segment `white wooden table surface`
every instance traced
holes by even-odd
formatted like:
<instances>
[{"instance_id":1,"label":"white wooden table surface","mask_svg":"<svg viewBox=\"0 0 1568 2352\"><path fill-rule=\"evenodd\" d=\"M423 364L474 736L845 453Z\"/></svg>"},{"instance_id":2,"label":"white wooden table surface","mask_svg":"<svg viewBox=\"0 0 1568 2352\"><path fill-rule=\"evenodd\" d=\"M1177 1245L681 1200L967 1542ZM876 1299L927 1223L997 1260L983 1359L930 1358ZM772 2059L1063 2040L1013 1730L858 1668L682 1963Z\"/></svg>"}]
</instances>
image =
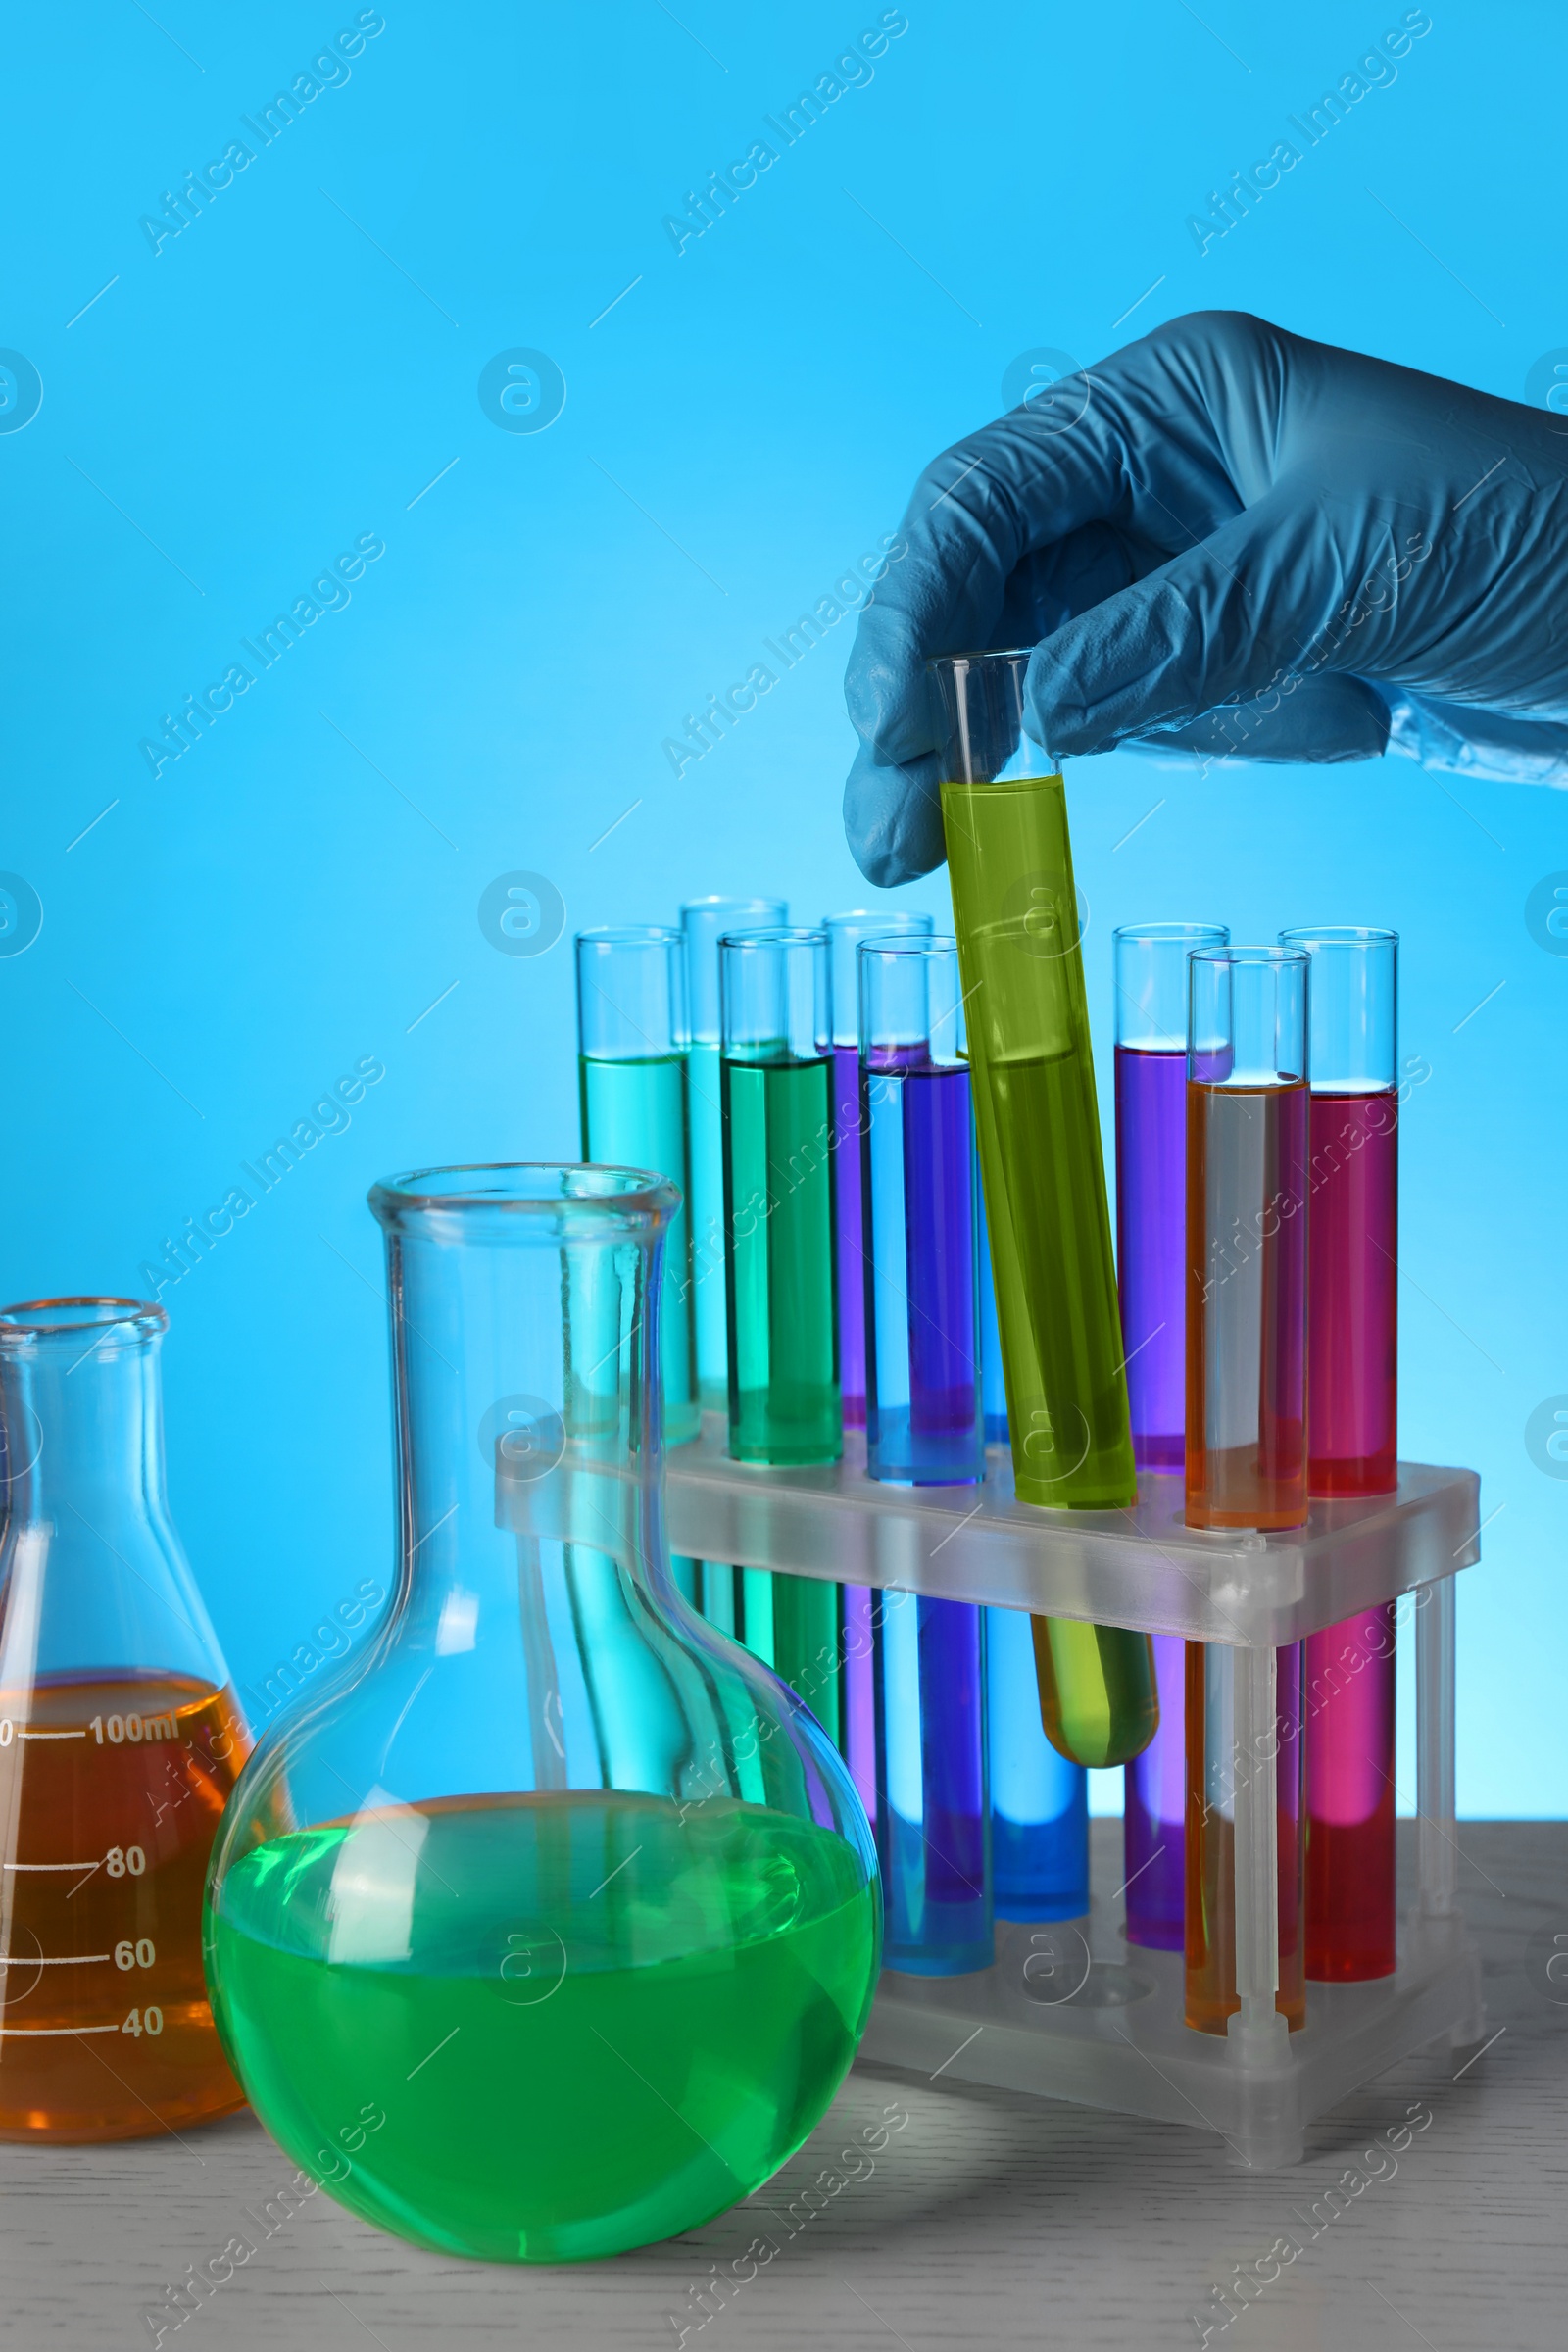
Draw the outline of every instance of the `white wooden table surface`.
<instances>
[{"instance_id":1,"label":"white wooden table surface","mask_svg":"<svg viewBox=\"0 0 1568 2352\"><path fill-rule=\"evenodd\" d=\"M1411 2059L1312 2129L1301 2168L1265 2177L1237 2174L1208 2135L1000 2093L857 2069L807 2149L758 2198L686 2238L602 2264L552 2270L477 2265L427 2255L367 2228L318 2192L284 2220L276 2197L296 2173L250 2115L172 2140L79 2148L0 2147L0 2288L4 2352L109 2352L156 2340L144 2313L165 2310L164 2344L184 2352L325 2352L569 2345L572 2352L691 2345L711 2352L956 2346L1164 2347L1201 2341L1193 2314L1207 2307L1210 2345L1249 2352L1498 2352L1568 2345L1568 1990L1544 1973L1554 1933L1568 1940L1568 1824L1459 1825L1461 1893L1485 1956L1491 2046ZM239 2235L258 2249L175 2329L165 2292ZM702 2326L698 2291L761 2236L779 2250ZM890 2107L907 2118L861 2179L847 2181L838 2153ZM1259 2264L1273 2278L1227 2328L1209 2291ZM842 2183L792 2234L786 2209L828 2167ZM1362 2158L1407 2118L1419 2128L1402 2153ZM1300 2247L1288 2265L1269 2251L1283 2238Z\"/></svg>"}]
</instances>

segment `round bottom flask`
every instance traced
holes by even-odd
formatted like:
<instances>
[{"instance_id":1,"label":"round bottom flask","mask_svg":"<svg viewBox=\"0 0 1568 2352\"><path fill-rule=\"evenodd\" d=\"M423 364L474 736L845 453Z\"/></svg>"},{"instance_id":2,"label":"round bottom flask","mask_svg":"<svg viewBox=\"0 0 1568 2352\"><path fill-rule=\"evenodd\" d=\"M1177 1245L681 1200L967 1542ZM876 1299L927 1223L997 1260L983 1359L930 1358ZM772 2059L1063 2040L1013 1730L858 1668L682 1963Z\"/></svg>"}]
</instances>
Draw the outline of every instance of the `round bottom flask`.
<instances>
[{"instance_id":1,"label":"round bottom flask","mask_svg":"<svg viewBox=\"0 0 1568 2352\"><path fill-rule=\"evenodd\" d=\"M361 1659L262 1741L231 1801L208 1888L207 1962L216 2017L245 2092L288 2154L352 2211L416 2243L477 2258L544 2262L605 2257L694 2227L757 2188L798 2147L824 2112L858 2046L877 1975L880 1904L871 1836L843 1763L808 1712L769 1672L696 1616L673 1588L664 1542L657 1380L660 1257L679 1193L651 1175L600 1167L503 1166L427 1171L376 1187L370 1201L388 1240L403 1558L397 1599Z\"/></svg>"}]
</instances>

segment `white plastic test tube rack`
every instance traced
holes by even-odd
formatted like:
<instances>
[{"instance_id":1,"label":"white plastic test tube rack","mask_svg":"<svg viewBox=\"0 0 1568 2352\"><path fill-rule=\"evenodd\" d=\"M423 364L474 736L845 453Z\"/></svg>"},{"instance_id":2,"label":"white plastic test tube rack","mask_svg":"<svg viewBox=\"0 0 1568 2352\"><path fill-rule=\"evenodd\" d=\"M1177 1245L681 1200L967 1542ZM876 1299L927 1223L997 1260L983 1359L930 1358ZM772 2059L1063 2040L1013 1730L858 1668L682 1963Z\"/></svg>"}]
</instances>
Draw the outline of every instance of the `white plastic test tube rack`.
<instances>
[{"instance_id":1,"label":"white plastic test tube rack","mask_svg":"<svg viewBox=\"0 0 1568 2352\"><path fill-rule=\"evenodd\" d=\"M1454 1574L1479 1559L1478 1477L1467 1470L1401 1464L1396 1493L1368 1501L1313 1502L1306 1527L1284 1535L1211 1535L1186 1527L1180 1477L1145 1475L1131 1511L1052 1513L1016 1502L1007 1449L992 1448L981 1488L896 1488L867 1479L863 1436L848 1431L840 1464L800 1470L752 1469L726 1457L721 1420L710 1417L700 1440L666 1455L667 1535L674 1553L1212 1642L1236 1648L1234 1806L1238 2011L1223 2037L1185 2026L1182 1955L1124 1944L1118 1908L1097 1894L1089 1920L1044 1928L998 1922L996 1962L985 1972L942 1980L884 1973L860 2055L874 2061L1217 2132L1235 2163L1264 2169L1299 2160L1304 2125L1409 2053L1439 2040L1463 2047L1484 2035L1479 1965L1456 1902L1454 1822ZM1306 2026L1292 2034L1274 2005L1277 1977L1275 1649L1402 1594L1413 1595L1418 1817L1416 1899L1400 1924L1397 1973L1369 1984L1307 1985ZM516 1524L605 1548L608 1474L568 1460L555 1476L516 1494Z\"/></svg>"}]
</instances>

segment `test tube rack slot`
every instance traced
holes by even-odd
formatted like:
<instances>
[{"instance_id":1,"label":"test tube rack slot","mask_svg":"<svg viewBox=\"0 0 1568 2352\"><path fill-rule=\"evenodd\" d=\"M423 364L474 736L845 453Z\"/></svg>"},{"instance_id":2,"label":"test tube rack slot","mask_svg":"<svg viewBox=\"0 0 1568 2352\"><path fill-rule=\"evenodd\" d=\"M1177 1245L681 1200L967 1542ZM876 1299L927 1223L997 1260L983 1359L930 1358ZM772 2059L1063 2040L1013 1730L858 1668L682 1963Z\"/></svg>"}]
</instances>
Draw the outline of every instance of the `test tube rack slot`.
<instances>
[{"instance_id":1,"label":"test tube rack slot","mask_svg":"<svg viewBox=\"0 0 1568 2352\"><path fill-rule=\"evenodd\" d=\"M1300 2160L1305 2124L1414 2051L1438 2042L1467 2047L1485 2034L1479 1963L1455 1899L1454 1576L1479 1558L1479 1478L1469 1470L1401 1463L1396 1493L1368 1500L1312 1502L1305 1527L1283 1534L1208 1534L1186 1527L1180 1477L1146 1473L1128 1511L1054 1512L1017 1503L1007 1448L990 1448L981 1487L897 1488L867 1478L863 1435L846 1431L842 1461L804 1469L750 1468L727 1458L722 1419L709 1415L700 1438L665 1456L669 1546L681 1555L1224 1643L1238 1649L1236 1726L1237 2012L1222 2037L1184 2025L1182 1956L1124 1944L1112 1905L1097 1899L1087 1920L1035 1927L999 1921L994 1965L968 1976L916 1978L884 1971L860 2056L871 2062L1067 2100L1219 2133L1232 2163L1265 2171ZM1308 1984L1306 2026L1292 2034L1274 2008L1275 1759L1253 1728L1273 1725L1273 1650L1403 1594L1413 1594L1417 1778L1416 1898L1400 1922L1396 1973L1369 1984ZM631 1496L611 1494L617 1473L569 1453L551 1474L497 1497L506 1520L536 1535L614 1550Z\"/></svg>"}]
</instances>

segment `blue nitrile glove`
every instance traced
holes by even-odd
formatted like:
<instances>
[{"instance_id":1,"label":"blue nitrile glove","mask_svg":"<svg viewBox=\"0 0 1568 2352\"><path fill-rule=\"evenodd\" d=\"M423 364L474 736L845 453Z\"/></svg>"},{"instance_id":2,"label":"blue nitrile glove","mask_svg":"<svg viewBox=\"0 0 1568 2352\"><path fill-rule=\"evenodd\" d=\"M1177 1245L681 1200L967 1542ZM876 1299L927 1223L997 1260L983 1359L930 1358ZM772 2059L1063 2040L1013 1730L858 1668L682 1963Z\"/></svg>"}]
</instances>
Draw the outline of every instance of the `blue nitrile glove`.
<instances>
[{"instance_id":1,"label":"blue nitrile glove","mask_svg":"<svg viewBox=\"0 0 1568 2352\"><path fill-rule=\"evenodd\" d=\"M901 530L907 545L863 611L845 684L851 719L863 741L844 797L849 844L869 880L891 887L942 862L936 710L922 667L928 655L1028 645L1031 729L1057 756L1102 752L1129 742L1257 760L1333 762L1400 750L1430 766L1489 777L1568 785L1568 427L1548 414L1292 334L1242 313L1200 313L1174 321L954 446L921 476Z\"/></svg>"}]
</instances>

